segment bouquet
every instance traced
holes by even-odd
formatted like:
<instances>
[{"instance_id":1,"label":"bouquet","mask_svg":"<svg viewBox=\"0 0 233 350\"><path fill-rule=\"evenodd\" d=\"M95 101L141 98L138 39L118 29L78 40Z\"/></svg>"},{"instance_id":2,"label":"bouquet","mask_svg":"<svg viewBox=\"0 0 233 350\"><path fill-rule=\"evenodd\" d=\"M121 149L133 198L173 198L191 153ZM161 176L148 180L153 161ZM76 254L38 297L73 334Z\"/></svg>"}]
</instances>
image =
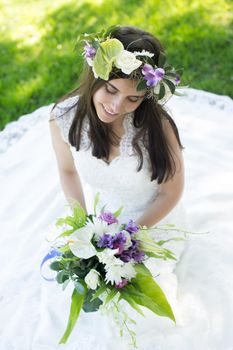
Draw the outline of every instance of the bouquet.
<instances>
[{"instance_id":1,"label":"bouquet","mask_svg":"<svg viewBox=\"0 0 233 350\"><path fill-rule=\"evenodd\" d=\"M55 225L66 228L54 241L49 253L45 256L41 264L41 269L45 262L50 260L50 267L56 274L55 280L65 288L71 281L74 287L71 300L70 312L67 327L59 343L66 343L72 331L79 316L81 309L85 312L93 312L111 308L115 313L115 320L119 319L119 316L124 316L124 324L127 320L133 322L124 311L119 309L122 299L143 316L142 305L158 315L167 317L175 322L175 318L171 307L165 295L144 263L148 258L153 257L159 259L176 259L173 252L163 247L165 240L156 242L152 237L150 229L143 227L139 227L132 219L122 225L117 219L123 208L113 213L106 211L104 206L97 215L96 210L99 199L99 194L97 194L94 201L94 213L88 216L77 201L72 207L72 214L64 218L59 218ZM135 333L127 326L126 328L135 346L136 342ZM124 334L124 329L120 326L120 335Z\"/></svg>"}]
</instances>

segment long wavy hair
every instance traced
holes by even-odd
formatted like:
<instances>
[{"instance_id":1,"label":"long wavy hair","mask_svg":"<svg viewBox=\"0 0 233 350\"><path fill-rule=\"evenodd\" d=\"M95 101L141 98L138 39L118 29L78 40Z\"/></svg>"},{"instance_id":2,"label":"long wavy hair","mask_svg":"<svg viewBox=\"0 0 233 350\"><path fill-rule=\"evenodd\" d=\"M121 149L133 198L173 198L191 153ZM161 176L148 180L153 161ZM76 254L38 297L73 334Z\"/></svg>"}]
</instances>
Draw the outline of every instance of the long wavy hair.
<instances>
[{"instance_id":1,"label":"long wavy hair","mask_svg":"<svg viewBox=\"0 0 233 350\"><path fill-rule=\"evenodd\" d=\"M134 112L133 121L133 125L136 131L132 143L135 152L139 158L137 171L141 171L143 164L143 153L140 146L140 140L148 152L151 165L151 181L157 180L159 184L173 177L176 171L175 161L171 150L165 135L163 125L163 118L169 120L181 150L184 149L181 143L177 126L172 118L163 107L150 98L145 98ZM92 69L85 63L78 87L74 90L62 97L58 102L72 96L79 96L78 102L71 108L76 108L75 115L69 131L69 141L71 145L75 147L78 152L80 148L81 134L83 121L86 115L89 119L89 137L91 144L93 156L105 160L109 159L110 145L119 145L119 139L110 128L108 124L103 122L98 117L93 102L93 96L98 89L104 85L106 81L94 78ZM159 52L164 50L159 40L151 34L136 27L128 26L117 27L111 34L111 37L121 41L125 49L132 52L145 50L154 54L153 59L155 64L158 65ZM130 78L122 72L117 72L117 78L114 72L110 73L109 80L119 78Z\"/></svg>"}]
</instances>

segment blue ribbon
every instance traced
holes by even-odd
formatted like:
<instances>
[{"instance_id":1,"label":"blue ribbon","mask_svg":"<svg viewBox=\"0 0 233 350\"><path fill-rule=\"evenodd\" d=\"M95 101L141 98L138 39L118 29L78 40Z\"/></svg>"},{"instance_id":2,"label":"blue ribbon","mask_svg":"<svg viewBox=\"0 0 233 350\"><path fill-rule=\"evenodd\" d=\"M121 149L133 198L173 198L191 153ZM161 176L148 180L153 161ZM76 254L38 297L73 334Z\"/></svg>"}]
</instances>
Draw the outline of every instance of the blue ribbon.
<instances>
[{"instance_id":1,"label":"blue ribbon","mask_svg":"<svg viewBox=\"0 0 233 350\"><path fill-rule=\"evenodd\" d=\"M63 255L62 254L62 253L55 249L51 249L49 253L44 257L40 265L40 272L42 277L47 281L54 281L57 279L53 278L46 278L44 275L43 277L42 271L43 265L44 267L45 262L55 257Z\"/></svg>"}]
</instances>

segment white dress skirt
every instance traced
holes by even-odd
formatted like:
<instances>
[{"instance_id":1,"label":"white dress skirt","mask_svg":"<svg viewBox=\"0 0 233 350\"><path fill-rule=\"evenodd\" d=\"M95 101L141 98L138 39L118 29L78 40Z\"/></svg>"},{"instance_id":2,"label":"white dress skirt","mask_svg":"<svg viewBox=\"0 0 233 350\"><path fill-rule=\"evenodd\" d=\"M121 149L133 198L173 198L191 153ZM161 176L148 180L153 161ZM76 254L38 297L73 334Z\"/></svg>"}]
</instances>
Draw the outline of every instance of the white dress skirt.
<instances>
[{"instance_id":1,"label":"white dress skirt","mask_svg":"<svg viewBox=\"0 0 233 350\"><path fill-rule=\"evenodd\" d=\"M161 223L175 223L178 227L198 233L188 235L186 242L176 241L169 246L178 256L177 262L160 262L149 258L147 265L164 291L175 313L176 324L145 309L145 319L126 306L131 317L137 321L136 328L138 350L233 350L232 326L233 322L233 256L232 219L233 199L232 182L233 160L232 152L233 104L231 98L189 88L184 97L173 97L167 105L179 129L182 142L185 147L184 154L186 178L185 192L181 201ZM48 120L52 105L41 108L7 125L0 135L0 216L1 240L0 259L1 263L0 278L0 350L99 350L132 349L127 336L120 338L113 320L100 312L90 313L81 312L76 326L66 345L57 345L65 329L68 317L72 288L70 284L64 292L56 283L45 281L40 274L40 263L48 251L51 237L57 233L55 223L57 218L66 214L69 209L60 185L54 152L52 147ZM130 142L133 136L132 115L128 115L124 122L125 133L120 146L121 155L109 165L93 157L88 147L87 124L82 135L81 151L70 148L83 184L88 211L92 212L94 194L100 191L101 205L107 204L108 210L117 210L122 204L125 210L120 218L123 222L130 218L137 219L156 197L158 190L157 182L150 182L149 162L146 156L142 171L136 172L137 159L133 153ZM76 101L73 97L57 107L54 114L64 140L68 142L68 130L74 116L74 108L64 114ZM178 234L156 232L154 238L169 237Z\"/></svg>"}]
</instances>

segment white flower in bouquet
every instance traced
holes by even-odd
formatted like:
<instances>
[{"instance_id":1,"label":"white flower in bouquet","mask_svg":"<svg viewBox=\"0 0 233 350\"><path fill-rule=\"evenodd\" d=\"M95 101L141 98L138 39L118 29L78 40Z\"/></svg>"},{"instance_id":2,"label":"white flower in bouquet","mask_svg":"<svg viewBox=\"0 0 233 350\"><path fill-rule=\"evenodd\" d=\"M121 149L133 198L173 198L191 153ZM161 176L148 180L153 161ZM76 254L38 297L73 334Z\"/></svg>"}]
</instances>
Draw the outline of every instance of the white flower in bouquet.
<instances>
[{"instance_id":1,"label":"white flower in bouquet","mask_svg":"<svg viewBox=\"0 0 233 350\"><path fill-rule=\"evenodd\" d=\"M96 254L99 260L99 262L109 266L114 265L121 265L125 263L122 260L118 259L114 256L117 252L118 254L118 248L116 249L112 249L106 248L101 252L97 252Z\"/></svg>"},{"instance_id":2,"label":"white flower in bouquet","mask_svg":"<svg viewBox=\"0 0 233 350\"><path fill-rule=\"evenodd\" d=\"M86 283L88 288L95 290L100 283L100 277L99 279L100 273L94 269L91 269L84 279Z\"/></svg>"},{"instance_id":3,"label":"white flower in bouquet","mask_svg":"<svg viewBox=\"0 0 233 350\"><path fill-rule=\"evenodd\" d=\"M70 249L74 255L80 258L87 259L95 255L96 255L97 252L95 248L91 242L93 235L89 227L85 226L77 230L70 236L68 241Z\"/></svg>"},{"instance_id":4,"label":"white flower in bouquet","mask_svg":"<svg viewBox=\"0 0 233 350\"><path fill-rule=\"evenodd\" d=\"M130 74L142 64L142 61L138 60L134 54L133 53L126 50L123 50L122 52L118 54L115 60L115 64L117 68L121 69L122 72L126 74Z\"/></svg>"},{"instance_id":5,"label":"white flower in bouquet","mask_svg":"<svg viewBox=\"0 0 233 350\"><path fill-rule=\"evenodd\" d=\"M95 237L95 239L99 239L104 233L108 231L108 226L107 222L104 221L97 217L92 217L93 223L89 221L86 225L94 235Z\"/></svg>"},{"instance_id":6,"label":"white flower in bouquet","mask_svg":"<svg viewBox=\"0 0 233 350\"><path fill-rule=\"evenodd\" d=\"M107 272L106 271L106 276L105 278L107 283L110 282L111 282L112 286L114 284L119 284L122 280L124 278L130 281L132 278L136 276L136 272L134 268L133 263L129 262L127 263L123 263L123 265L113 265L115 264L110 265L106 265L105 269Z\"/></svg>"}]
</instances>

